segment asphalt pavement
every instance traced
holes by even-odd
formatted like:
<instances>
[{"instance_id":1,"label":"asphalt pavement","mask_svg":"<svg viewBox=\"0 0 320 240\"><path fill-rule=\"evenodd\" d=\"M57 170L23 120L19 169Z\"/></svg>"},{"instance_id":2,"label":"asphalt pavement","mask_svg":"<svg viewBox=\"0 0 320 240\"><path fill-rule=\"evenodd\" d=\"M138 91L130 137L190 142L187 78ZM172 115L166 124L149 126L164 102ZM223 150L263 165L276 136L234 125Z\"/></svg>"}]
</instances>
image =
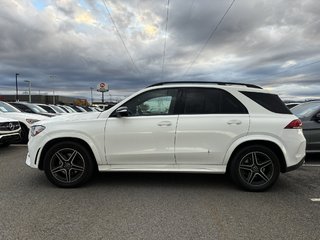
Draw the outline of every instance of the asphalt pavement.
<instances>
[{"instance_id":1,"label":"asphalt pavement","mask_svg":"<svg viewBox=\"0 0 320 240\"><path fill-rule=\"evenodd\" d=\"M214 175L163 173L101 173L92 181L83 187L75 189L67 189L57 188L48 182L43 172L36 169L32 169L25 165L26 147L18 145L0 149L0 239L69 239L180 239L320 239L320 201L320 164L320 160L313 159L297 170L281 175L275 186L267 192L257 193L246 192L238 188L224 175Z\"/></svg>"}]
</instances>

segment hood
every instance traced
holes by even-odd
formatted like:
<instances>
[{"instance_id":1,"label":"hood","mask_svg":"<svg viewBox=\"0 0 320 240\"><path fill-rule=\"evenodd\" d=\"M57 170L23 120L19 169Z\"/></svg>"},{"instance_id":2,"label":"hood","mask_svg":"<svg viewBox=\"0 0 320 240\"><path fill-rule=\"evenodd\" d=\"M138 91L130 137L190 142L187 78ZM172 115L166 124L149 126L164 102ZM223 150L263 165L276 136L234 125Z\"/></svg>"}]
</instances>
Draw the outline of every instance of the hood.
<instances>
[{"instance_id":1,"label":"hood","mask_svg":"<svg viewBox=\"0 0 320 240\"><path fill-rule=\"evenodd\" d=\"M66 122L73 121L71 122L90 120L99 118L100 112L89 112L87 113L81 113L65 114L53 117L54 118L45 118L47 119L40 122L35 123L37 124L43 124L57 122Z\"/></svg>"},{"instance_id":2,"label":"hood","mask_svg":"<svg viewBox=\"0 0 320 240\"><path fill-rule=\"evenodd\" d=\"M27 119L43 120L48 119L48 117L36 114L29 113L17 112L6 112L4 113L0 112L0 116L3 117L8 117L16 120Z\"/></svg>"},{"instance_id":3,"label":"hood","mask_svg":"<svg viewBox=\"0 0 320 240\"><path fill-rule=\"evenodd\" d=\"M9 122L16 122L18 121L10 118L0 116L0 123Z\"/></svg>"}]
</instances>

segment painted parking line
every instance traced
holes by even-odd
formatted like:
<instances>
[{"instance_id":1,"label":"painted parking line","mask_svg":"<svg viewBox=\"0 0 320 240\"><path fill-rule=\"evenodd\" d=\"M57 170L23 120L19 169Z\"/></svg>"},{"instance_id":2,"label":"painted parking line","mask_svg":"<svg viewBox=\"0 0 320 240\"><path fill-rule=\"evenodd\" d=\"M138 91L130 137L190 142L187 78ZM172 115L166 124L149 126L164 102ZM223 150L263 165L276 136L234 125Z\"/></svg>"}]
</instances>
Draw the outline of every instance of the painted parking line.
<instances>
[{"instance_id":1,"label":"painted parking line","mask_svg":"<svg viewBox=\"0 0 320 240\"><path fill-rule=\"evenodd\" d=\"M302 165L305 167L320 167L320 163L306 163Z\"/></svg>"},{"instance_id":2,"label":"painted parking line","mask_svg":"<svg viewBox=\"0 0 320 240\"><path fill-rule=\"evenodd\" d=\"M311 198L310 200L314 202L320 202L320 198Z\"/></svg>"}]
</instances>

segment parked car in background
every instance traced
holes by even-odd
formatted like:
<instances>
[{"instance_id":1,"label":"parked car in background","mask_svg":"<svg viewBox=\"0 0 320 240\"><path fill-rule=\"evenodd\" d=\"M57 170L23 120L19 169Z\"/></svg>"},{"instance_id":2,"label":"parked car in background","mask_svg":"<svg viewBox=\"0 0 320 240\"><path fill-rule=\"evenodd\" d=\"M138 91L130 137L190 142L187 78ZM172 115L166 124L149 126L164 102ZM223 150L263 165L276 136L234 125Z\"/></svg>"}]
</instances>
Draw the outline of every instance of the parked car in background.
<instances>
[{"instance_id":1,"label":"parked car in background","mask_svg":"<svg viewBox=\"0 0 320 240\"><path fill-rule=\"evenodd\" d=\"M101 112L104 111L105 111L116 105L115 103L113 104L114 103L110 104L112 103L108 104L95 104L94 106L97 110Z\"/></svg>"},{"instance_id":2,"label":"parked car in background","mask_svg":"<svg viewBox=\"0 0 320 240\"><path fill-rule=\"evenodd\" d=\"M57 113L64 114L69 113L67 111L56 105L50 104L49 106L54 109L55 112Z\"/></svg>"},{"instance_id":3,"label":"parked car in background","mask_svg":"<svg viewBox=\"0 0 320 240\"><path fill-rule=\"evenodd\" d=\"M54 105L40 104L34 104L48 112L49 113L53 113L51 114L58 115L65 114L66 112L62 109L59 107Z\"/></svg>"},{"instance_id":4,"label":"parked car in background","mask_svg":"<svg viewBox=\"0 0 320 240\"><path fill-rule=\"evenodd\" d=\"M86 112L82 107L74 105L69 105L68 107L72 108L75 112L81 113Z\"/></svg>"},{"instance_id":5,"label":"parked car in background","mask_svg":"<svg viewBox=\"0 0 320 240\"><path fill-rule=\"evenodd\" d=\"M16 120L11 119L2 117L0 115L0 145L5 146L7 146L11 144L12 143L16 143L20 141L20 134L21 128L19 122Z\"/></svg>"},{"instance_id":6,"label":"parked car in background","mask_svg":"<svg viewBox=\"0 0 320 240\"><path fill-rule=\"evenodd\" d=\"M10 102L9 104L13 106L23 112L37 114L49 117L51 117L55 116L55 114L49 113L45 110L40 107L39 107L36 105L31 103L21 102Z\"/></svg>"},{"instance_id":7,"label":"parked car in background","mask_svg":"<svg viewBox=\"0 0 320 240\"><path fill-rule=\"evenodd\" d=\"M101 110L96 108L92 106L88 107L94 112L101 112Z\"/></svg>"},{"instance_id":8,"label":"parked car in background","mask_svg":"<svg viewBox=\"0 0 320 240\"><path fill-rule=\"evenodd\" d=\"M57 105L68 113L75 113L78 111L76 111L70 107L66 105Z\"/></svg>"},{"instance_id":9,"label":"parked car in background","mask_svg":"<svg viewBox=\"0 0 320 240\"><path fill-rule=\"evenodd\" d=\"M286 103L286 106L290 109L302 103Z\"/></svg>"},{"instance_id":10,"label":"parked car in background","mask_svg":"<svg viewBox=\"0 0 320 240\"><path fill-rule=\"evenodd\" d=\"M58 116L48 121L42 121L32 126L28 148L26 164L44 171L49 181L60 187L76 187L88 181L96 171L121 171L182 172L230 174L235 183L249 191L262 191L272 186L278 178L279 174L296 169L304 162L306 141L303 135L300 120L290 112L279 97L255 85L234 83L186 82L171 82L152 85L138 92L106 111Z\"/></svg>"},{"instance_id":11,"label":"parked car in background","mask_svg":"<svg viewBox=\"0 0 320 240\"><path fill-rule=\"evenodd\" d=\"M81 106L81 108L82 108L87 112L92 112L93 111L90 107L86 106Z\"/></svg>"},{"instance_id":12,"label":"parked car in background","mask_svg":"<svg viewBox=\"0 0 320 240\"><path fill-rule=\"evenodd\" d=\"M305 137L307 141L306 152L309 153L319 153L320 151L320 101L311 101L309 102L303 103L292 108L291 110L293 114L300 118L303 123L303 132Z\"/></svg>"},{"instance_id":13,"label":"parked car in background","mask_svg":"<svg viewBox=\"0 0 320 240\"><path fill-rule=\"evenodd\" d=\"M21 128L21 141L22 143L26 143L28 142L28 138L29 130L32 124L38 121L48 119L48 117L31 113L26 113L22 112L16 108L6 102L0 101L0 116L2 117L11 118L15 120L19 121Z\"/></svg>"}]
</instances>

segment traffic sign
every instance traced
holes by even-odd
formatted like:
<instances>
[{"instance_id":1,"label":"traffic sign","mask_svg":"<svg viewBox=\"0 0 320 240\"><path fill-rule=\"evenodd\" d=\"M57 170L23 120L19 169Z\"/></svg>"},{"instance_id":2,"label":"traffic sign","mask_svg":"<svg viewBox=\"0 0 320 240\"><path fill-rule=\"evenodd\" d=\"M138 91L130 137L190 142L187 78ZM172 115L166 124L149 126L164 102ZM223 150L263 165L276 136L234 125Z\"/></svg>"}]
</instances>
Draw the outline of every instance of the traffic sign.
<instances>
[{"instance_id":1,"label":"traffic sign","mask_svg":"<svg viewBox=\"0 0 320 240\"><path fill-rule=\"evenodd\" d=\"M105 92L109 91L108 84L107 84L103 82L101 84L100 82L97 86L97 91L101 92Z\"/></svg>"}]
</instances>

